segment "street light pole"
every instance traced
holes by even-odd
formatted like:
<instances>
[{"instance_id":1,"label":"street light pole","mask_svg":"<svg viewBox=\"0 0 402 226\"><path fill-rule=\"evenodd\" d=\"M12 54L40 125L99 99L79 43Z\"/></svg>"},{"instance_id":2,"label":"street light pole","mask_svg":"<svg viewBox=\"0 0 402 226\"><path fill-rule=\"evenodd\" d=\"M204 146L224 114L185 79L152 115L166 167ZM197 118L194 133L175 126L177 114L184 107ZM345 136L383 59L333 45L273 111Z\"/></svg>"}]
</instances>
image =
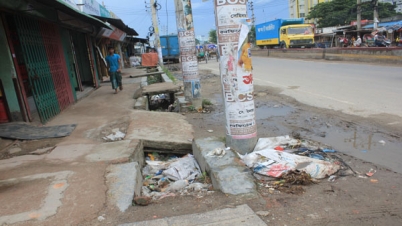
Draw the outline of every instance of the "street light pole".
<instances>
[{"instance_id":1,"label":"street light pole","mask_svg":"<svg viewBox=\"0 0 402 226\"><path fill-rule=\"evenodd\" d=\"M255 116L254 93L251 54L250 56L251 46L248 37L250 29L250 21L248 20L246 0L214 0L216 23L217 36L220 59L220 71L226 119L226 145L232 149L243 154L253 151L257 141L257 129Z\"/></svg>"},{"instance_id":2,"label":"street light pole","mask_svg":"<svg viewBox=\"0 0 402 226\"><path fill-rule=\"evenodd\" d=\"M154 46L157 51L158 55L159 63L162 67L163 63L162 51L160 41L160 37L158 24L158 20L156 11L156 7L155 0L151 0L150 2L151 4L152 20L154 31L155 40L154 43L155 46Z\"/></svg>"},{"instance_id":3,"label":"street light pole","mask_svg":"<svg viewBox=\"0 0 402 226\"><path fill-rule=\"evenodd\" d=\"M200 78L198 68L198 61L196 51L196 45L194 27L192 9L191 4L191 0L184 1L182 0L175 0L176 18L176 22L178 31L178 35L180 51L180 60L181 60L185 99L190 102L197 109L202 108L201 87Z\"/></svg>"}]
</instances>

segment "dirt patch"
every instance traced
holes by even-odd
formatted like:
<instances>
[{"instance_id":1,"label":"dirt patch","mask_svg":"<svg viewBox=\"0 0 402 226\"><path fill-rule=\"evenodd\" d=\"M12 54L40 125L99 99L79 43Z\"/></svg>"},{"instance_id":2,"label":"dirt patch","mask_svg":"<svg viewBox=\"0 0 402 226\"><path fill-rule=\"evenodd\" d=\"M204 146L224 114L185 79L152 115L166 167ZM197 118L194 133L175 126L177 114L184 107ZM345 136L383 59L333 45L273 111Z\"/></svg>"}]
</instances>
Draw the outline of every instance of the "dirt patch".
<instances>
[{"instance_id":1,"label":"dirt patch","mask_svg":"<svg viewBox=\"0 0 402 226\"><path fill-rule=\"evenodd\" d=\"M0 216L10 215L22 212L32 211L33 210L40 209L43 201L47 194L47 190L49 185L49 181L45 179L39 179L31 181L27 181L16 183L0 185L0 201L3 205L0 206Z\"/></svg>"},{"instance_id":2,"label":"dirt patch","mask_svg":"<svg viewBox=\"0 0 402 226\"><path fill-rule=\"evenodd\" d=\"M51 152L51 148L55 147L58 143L62 141L63 138L49 138L47 139L36 140L28 141L29 140L21 141L17 140L11 141L13 140L7 140L8 145L0 151L0 159L6 159L11 158L17 156L25 155L29 155L33 153L30 153L41 149L48 149L46 152L46 150L42 153L36 153L39 154L43 154ZM2 142L5 140L3 138Z\"/></svg>"}]
</instances>

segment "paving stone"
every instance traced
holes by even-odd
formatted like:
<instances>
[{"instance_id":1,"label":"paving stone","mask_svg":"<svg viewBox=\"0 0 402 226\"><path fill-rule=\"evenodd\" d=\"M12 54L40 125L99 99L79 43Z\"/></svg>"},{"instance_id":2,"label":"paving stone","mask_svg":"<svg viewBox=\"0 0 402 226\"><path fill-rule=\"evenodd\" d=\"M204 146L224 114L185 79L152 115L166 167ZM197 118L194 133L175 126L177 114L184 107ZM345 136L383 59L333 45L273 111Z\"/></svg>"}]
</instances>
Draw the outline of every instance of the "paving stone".
<instances>
[{"instance_id":1,"label":"paving stone","mask_svg":"<svg viewBox=\"0 0 402 226\"><path fill-rule=\"evenodd\" d=\"M124 212L132 205L132 201L134 197L140 195L142 185L142 181L141 170L137 162L131 162L129 163L120 164L114 165L110 165L107 169L108 175L107 173L106 177L108 188L107 196L108 198L108 205L117 206L120 211Z\"/></svg>"},{"instance_id":2,"label":"paving stone","mask_svg":"<svg viewBox=\"0 0 402 226\"><path fill-rule=\"evenodd\" d=\"M217 148L225 148L225 144L219 138L213 137L203 138L194 140L193 145L193 153L203 172L205 171L210 175L214 188L218 189L227 194L238 195L249 194L253 195L257 194L255 182L254 178L251 173L250 169L240 163L237 154L230 150L226 151L225 157L218 157L208 156L209 152Z\"/></svg>"}]
</instances>

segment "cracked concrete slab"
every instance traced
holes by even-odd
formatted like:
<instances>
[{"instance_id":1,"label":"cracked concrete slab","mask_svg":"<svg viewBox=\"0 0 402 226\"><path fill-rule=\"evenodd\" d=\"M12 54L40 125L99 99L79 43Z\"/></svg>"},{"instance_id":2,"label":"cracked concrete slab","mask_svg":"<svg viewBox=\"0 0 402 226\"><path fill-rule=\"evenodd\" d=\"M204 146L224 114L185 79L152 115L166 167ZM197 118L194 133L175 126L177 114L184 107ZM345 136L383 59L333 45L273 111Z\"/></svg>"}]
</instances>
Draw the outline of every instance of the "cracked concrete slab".
<instances>
[{"instance_id":1,"label":"cracked concrete slab","mask_svg":"<svg viewBox=\"0 0 402 226\"><path fill-rule=\"evenodd\" d=\"M226 225L246 226L250 225L257 226L267 226L254 212L248 205L241 205L234 208L229 208L217 210L210 211L210 212L194 214L173 217L154 220L139 222L124 224L119 225L122 226L163 226L186 225L192 225L196 226L199 225L217 226Z\"/></svg>"},{"instance_id":2,"label":"cracked concrete slab","mask_svg":"<svg viewBox=\"0 0 402 226\"><path fill-rule=\"evenodd\" d=\"M84 155L89 154L92 149L94 145L90 144L69 144L71 145L66 145L58 146L51 152L49 154L45 155L45 159L48 160L59 160L69 162L73 161Z\"/></svg>"},{"instance_id":3,"label":"cracked concrete slab","mask_svg":"<svg viewBox=\"0 0 402 226\"><path fill-rule=\"evenodd\" d=\"M18 178L13 178L5 180L0 180L0 186L16 184L23 182L27 182L36 180L41 179L51 179L50 185L48 188L47 195L42 202L43 203L40 208L35 210L18 213L2 216L0 218L0 225L8 224L12 224L24 221L33 220L43 220L47 218L56 214L58 209L62 204L61 198L62 199L65 191L69 185L67 180L69 176L74 173L71 171L59 171L61 172L50 173L36 174Z\"/></svg>"},{"instance_id":4,"label":"cracked concrete slab","mask_svg":"<svg viewBox=\"0 0 402 226\"><path fill-rule=\"evenodd\" d=\"M131 114L132 121L127 131L126 139L136 139L143 140L144 144L144 147L156 149L175 150L191 150L192 146L193 134L194 133L192 125L188 123L184 116L176 113L164 112L136 111Z\"/></svg>"}]
</instances>

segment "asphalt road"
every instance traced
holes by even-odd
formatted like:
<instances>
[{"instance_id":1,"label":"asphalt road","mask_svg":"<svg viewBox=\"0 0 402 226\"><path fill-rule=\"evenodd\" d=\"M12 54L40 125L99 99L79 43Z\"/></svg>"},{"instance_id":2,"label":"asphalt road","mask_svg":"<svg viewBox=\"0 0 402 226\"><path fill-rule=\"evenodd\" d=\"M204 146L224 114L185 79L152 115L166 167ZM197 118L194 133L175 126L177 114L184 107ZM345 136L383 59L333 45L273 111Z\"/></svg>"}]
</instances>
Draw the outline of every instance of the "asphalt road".
<instances>
[{"instance_id":1,"label":"asphalt road","mask_svg":"<svg viewBox=\"0 0 402 226\"><path fill-rule=\"evenodd\" d=\"M253 73L255 85L264 85L281 88L283 94L294 98L300 102L317 107L341 111L346 113L365 117L380 114L388 114L402 117L402 67L339 62L321 61L312 61L269 58L253 57L253 63L254 73ZM218 63L212 59L208 64L200 63L200 68L211 69L215 73L219 73ZM402 120L397 120L393 119L387 123L394 125L397 124L402 124Z\"/></svg>"}]
</instances>

